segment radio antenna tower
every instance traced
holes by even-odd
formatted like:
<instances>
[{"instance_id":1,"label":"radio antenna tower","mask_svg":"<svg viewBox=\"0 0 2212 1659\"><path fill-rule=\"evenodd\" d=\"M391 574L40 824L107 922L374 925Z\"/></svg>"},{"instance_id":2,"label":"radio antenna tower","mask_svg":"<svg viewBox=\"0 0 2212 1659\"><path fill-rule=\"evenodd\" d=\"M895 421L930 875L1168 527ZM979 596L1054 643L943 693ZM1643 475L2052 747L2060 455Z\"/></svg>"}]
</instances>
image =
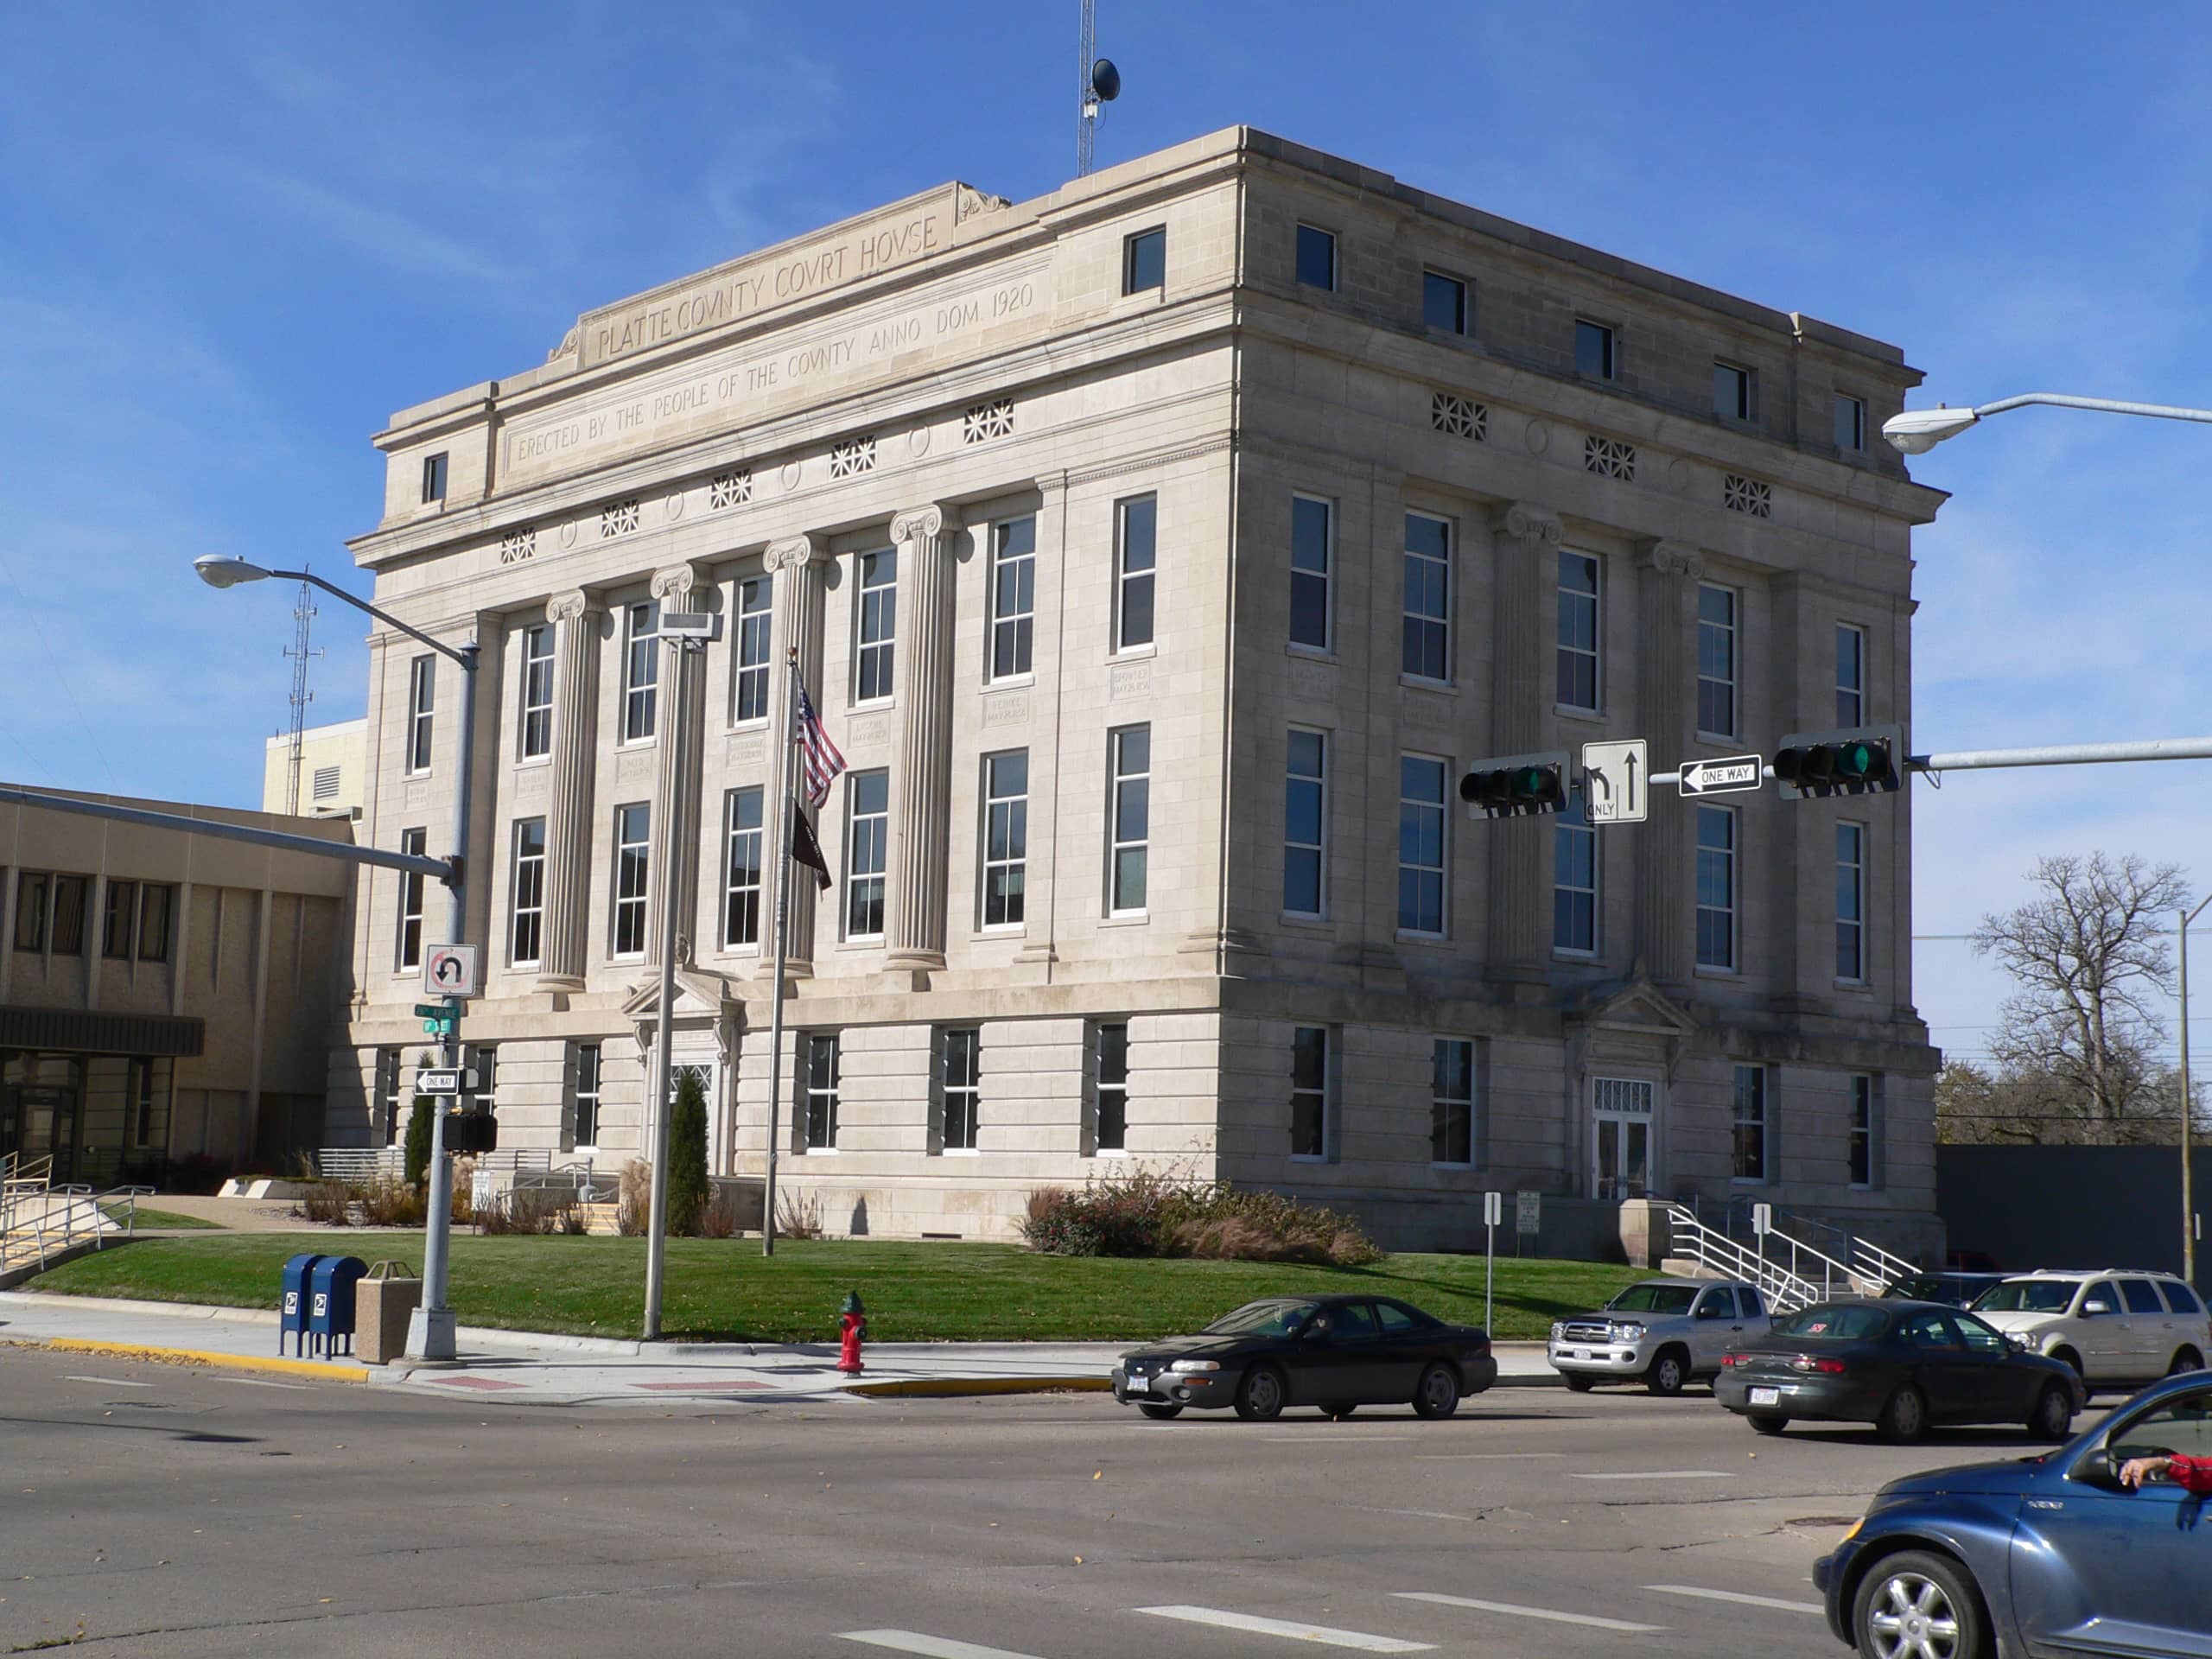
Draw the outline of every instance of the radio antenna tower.
<instances>
[{"instance_id":1,"label":"radio antenna tower","mask_svg":"<svg viewBox=\"0 0 2212 1659\"><path fill-rule=\"evenodd\" d=\"M1077 146L1077 177L1088 176L1093 170L1095 130L1103 104L1115 99L1120 89L1120 75L1111 60L1096 57L1096 0L1079 0L1079 103Z\"/></svg>"},{"instance_id":2,"label":"radio antenna tower","mask_svg":"<svg viewBox=\"0 0 2212 1659\"><path fill-rule=\"evenodd\" d=\"M321 649L309 650L312 619L317 614L310 583L302 582L293 613L296 626L294 644L283 652L292 662L286 789L287 812L294 817L300 813L304 733L307 709L314 696L308 685L308 660L324 654Z\"/></svg>"}]
</instances>

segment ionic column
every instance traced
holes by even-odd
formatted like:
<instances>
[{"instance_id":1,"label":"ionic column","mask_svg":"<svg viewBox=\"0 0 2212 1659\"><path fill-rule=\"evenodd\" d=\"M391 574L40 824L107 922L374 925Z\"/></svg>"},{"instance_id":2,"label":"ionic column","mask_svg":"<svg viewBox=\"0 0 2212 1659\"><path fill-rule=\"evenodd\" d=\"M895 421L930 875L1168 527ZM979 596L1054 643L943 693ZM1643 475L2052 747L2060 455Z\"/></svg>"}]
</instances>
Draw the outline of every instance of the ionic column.
<instances>
[{"instance_id":1,"label":"ionic column","mask_svg":"<svg viewBox=\"0 0 2212 1659\"><path fill-rule=\"evenodd\" d=\"M652 810L648 916L648 960L659 962L666 881L676 883L677 958L687 964L692 958L692 936L696 925L701 814L700 795L705 674L703 659L696 657L679 668L678 653L657 642L660 656L656 731L656 784ZM650 588L662 613L692 610L703 585L690 564L683 564L657 572ZM678 680L687 681L678 698Z\"/></svg>"},{"instance_id":2,"label":"ionic column","mask_svg":"<svg viewBox=\"0 0 2212 1659\"><path fill-rule=\"evenodd\" d=\"M888 854L887 969L925 970L943 968L945 960L951 732L954 548L960 530L957 514L934 504L894 518L890 534L899 550L907 613L898 633L904 652L900 734L892 790L893 831Z\"/></svg>"},{"instance_id":3,"label":"ionic column","mask_svg":"<svg viewBox=\"0 0 2212 1659\"><path fill-rule=\"evenodd\" d=\"M1564 537L1559 517L1528 503L1514 503L1497 513L1492 539L1493 598L1491 610L1493 670L1491 755L1509 755L1537 751L1544 740L1546 710L1555 698L1549 649L1554 642L1543 626L1545 583L1554 554ZM1542 978L1546 959L1543 928L1549 905L1543 881L1546 839L1535 825L1500 826L1485 836L1490 850L1488 970L1509 977Z\"/></svg>"},{"instance_id":4,"label":"ionic column","mask_svg":"<svg viewBox=\"0 0 2212 1659\"><path fill-rule=\"evenodd\" d=\"M779 644L797 649L798 670L819 711L826 694L822 680L823 635L828 556L810 536L803 535L769 543L763 562L774 583L775 636ZM791 728L785 723L795 709L788 658L779 652L774 671L770 760L771 806L763 817L770 836L765 848L772 874L781 847L782 825L776 804L793 797L800 798L802 811L808 810L791 774L793 764ZM795 865L791 880L786 948L786 974L797 977L810 976L819 893L812 873ZM765 978L772 974L772 950L764 949L759 973ZM835 838L821 836L827 855Z\"/></svg>"},{"instance_id":5,"label":"ionic column","mask_svg":"<svg viewBox=\"0 0 2212 1659\"><path fill-rule=\"evenodd\" d=\"M1693 754L1695 592L1705 563L1697 549L1663 539L1647 544L1637 563L1639 630L1637 683L1639 728L1649 734L1656 765ZM1634 907L1637 969L1663 986L1687 987L1692 977L1690 942L1694 880L1690 835L1694 804L1677 798L1656 800L1649 819L1635 836L1637 880Z\"/></svg>"},{"instance_id":6,"label":"ionic column","mask_svg":"<svg viewBox=\"0 0 2212 1659\"><path fill-rule=\"evenodd\" d=\"M591 594L579 588L552 597L545 614L556 631L556 700L546 849L543 938L537 990L573 993L584 988L590 925L590 857L594 786L596 757L596 717L602 607Z\"/></svg>"}]
</instances>

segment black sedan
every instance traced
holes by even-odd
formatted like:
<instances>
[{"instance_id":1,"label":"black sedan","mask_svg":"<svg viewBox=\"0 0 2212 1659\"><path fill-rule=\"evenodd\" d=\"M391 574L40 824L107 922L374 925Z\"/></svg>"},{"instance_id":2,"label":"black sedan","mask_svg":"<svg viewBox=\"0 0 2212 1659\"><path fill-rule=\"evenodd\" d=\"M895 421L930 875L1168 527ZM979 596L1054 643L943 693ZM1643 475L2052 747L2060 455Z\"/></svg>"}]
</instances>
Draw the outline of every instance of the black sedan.
<instances>
[{"instance_id":1,"label":"black sedan","mask_svg":"<svg viewBox=\"0 0 2212 1659\"><path fill-rule=\"evenodd\" d=\"M1498 1373L1488 1336L1480 1329L1445 1323L1401 1300L1359 1294L1256 1300L1226 1314L1195 1336L1167 1339L1126 1354L1111 1373L1115 1399L1156 1419L1175 1418L1185 1408L1233 1408L1245 1420L1272 1421L1287 1406L1313 1406L1340 1420L1363 1404L1408 1404L1424 1419L1452 1415L1462 1396L1488 1389Z\"/></svg>"},{"instance_id":2,"label":"black sedan","mask_svg":"<svg viewBox=\"0 0 2212 1659\"><path fill-rule=\"evenodd\" d=\"M1977 1298L1991 1286L2002 1282L2008 1276L2003 1274L1948 1270L1911 1274L1897 1280L1882 1293L1885 1299L1933 1302L1960 1309L1970 1308Z\"/></svg>"},{"instance_id":3,"label":"black sedan","mask_svg":"<svg viewBox=\"0 0 2212 1659\"><path fill-rule=\"evenodd\" d=\"M1791 1419L1873 1423L1885 1440L1910 1443L1936 1424L2016 1423L2044 1440L2063 1441L2085 1400L2079 1377L2062 1362L2025 1351L1974 1314L1929 1302L1868 1300L1825 1303L1775 1319L1770 1333L1726 1354L1713 1389L1722 1406L1745 1416L1759 1433L1778 1434Z\"/></svg>"}]
</instances>

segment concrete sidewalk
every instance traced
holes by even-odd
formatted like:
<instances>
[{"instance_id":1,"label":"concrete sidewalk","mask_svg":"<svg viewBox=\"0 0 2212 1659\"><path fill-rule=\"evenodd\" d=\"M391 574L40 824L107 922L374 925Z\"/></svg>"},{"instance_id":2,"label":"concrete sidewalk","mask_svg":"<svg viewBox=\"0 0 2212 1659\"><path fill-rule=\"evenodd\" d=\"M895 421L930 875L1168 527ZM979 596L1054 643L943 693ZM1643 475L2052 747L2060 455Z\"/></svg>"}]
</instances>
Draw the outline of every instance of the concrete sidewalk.
<instances>
[{"instance_id":1,"label":"concrete sidewalk","mask_svg":"<svg viewBox=\"0 0 2212 1659\"><path fill-rule=\"evenodd\" d=\"M278 1321L276 1313L16 1292L0 1294L0 1340L98 1356L193 1363L307 1382L367 1384L429 1394L497 1395L506 1402L571 1406L714 1401L846 1402L869 1398L1105 1389L1114 1360L1136 1344L872 1344L866 1349L867 1372L853 1379L836 1370L836 1344L652 1344L461 1327L457 1338L462 1357L451 1365L366 1366L350 1359L302 1359L277 1354ZM1558 1381L1538 1344L1500 1344L1500 1387L1554 1386Z\"/></svg>"}]
</instances>

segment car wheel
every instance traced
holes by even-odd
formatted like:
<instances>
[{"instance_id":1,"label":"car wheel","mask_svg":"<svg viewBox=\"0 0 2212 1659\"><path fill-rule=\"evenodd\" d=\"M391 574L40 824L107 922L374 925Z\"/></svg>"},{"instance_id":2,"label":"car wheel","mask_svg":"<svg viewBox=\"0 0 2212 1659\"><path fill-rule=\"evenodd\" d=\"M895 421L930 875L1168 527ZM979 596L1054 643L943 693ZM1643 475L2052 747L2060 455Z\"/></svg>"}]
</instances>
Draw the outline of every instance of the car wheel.
<instances>
[{"instance_id":1,"label":"car wheel","mask_svg":"<svg viewBox=\"0 0 2212 1659\"><path fill-rule=\"evenodd\" d=\"M1887 1557L1869 1572L1854 1598L1852 1629L1862 1659L1980 1659L1987 1650L1986 1624L1972 1578L1950 1557L1909 1550Z\"/></svg>"},{"instance_id":2,"label":"car wheel","mask_svg":"<svg viewBox=\"0 0 2212 1659\"><path fill-rule=\"evenodd\" d=\"M1168 1402L1141 1402L1138 1406L1141 1413L1147 1418L1162 1421L1173 1420L1179 1415L1185 1408L1182 1404Z\"/></svg>"},{"instance_id":3,"label":"car wheel","mask_svg":"<svg viewBox=\"0 0 2212 1659\"><path fill-rule=\"evenodd\" d=\"M1649 1391L1655 1395L1669 1396L1679 1395L1688 1378L1687 1357L1680 1348L1669 1347L1661 1351L1646 1371L1645 1381Z\"/></svg>"},{"instance_id":4,"label":"car wheel","mask_svg":"<svg viewBox=\"0 0 2212 1659\"><path fill-rule=\"evenodd\" d=\"M1928 1426L1925 1399L1916 1387L1909 1384L1898 1388L1884 1405L1876 1426L1882 1438L1893 1444L1909 1444L1919 1440Z\"/></svg>"},{"instance_id":5,"label":"car wheel","mask_svg":"<svg viewBox=\"0 0 2212 1659\"><path fill-rule=\"evenodd\" d=\"M1233 1402L1237 1416L1247 1421L1269 1421L1278 1418L1285 1404L1286 1392L1283 1376L1273 1365L1262 1364L1253 1366L1241 1380Z\"/></svg>"},{"instance_id":6,"label":"car wheel","mask_svg":"<svg viewBox=\"0 0 2212 1659\"><path fill-rule=\"evenodd\" d=\"M2075 1408L2069 1391L2062 1385L2052 1383L2044 1388L2028 1424L2029 1432L2037 1438L2055 1443L2063 1442L2069 1437Z\"/></svg>"},{"instance_id":7,"label":"car wheel","mask_svg":"<svg viewBox=\"0 0 2212 1659\"><path fill-rule=\"evenodd\" d=\"M1351 1417L1357 1408L1357 1402L1337 1402L1326 1403L1320 1408L1324 1414L1332 1420L1341 1421Z\"/></svg>"},{"instance_id":8,"label":"car wheel","mask_svg":"<svg viewBox=\"0 0 2212 1659\"><path fill-rule=\"evenodd\" d=\"M2192 1347L2183 1347L2175 1354L2168 1370L2168 1375L2177 1375L2204 1370L2204 1361L2198 1351Z\"/></svg>"},{"instance_id":9,"label":"car wheel","mask_svg":"<svg viewBox=\"0 0 2212 1659\"><path fill-rule=\"evenodd\" d=\"M1781 1435L1786 1428L1789 1420L1782 1415L1765 1413L1750 1414L1748 1420L1754 1431L1761 1435L1770 1436Z\"/></svg>"},{"instance_id":10,"label":"car wheel","mask_svg":"<svg viewBox=\"0 0 2212 1659\"><path fill-rule=\"evenodd\" d=\"M1460 1400L1459 1381L1450 1368L1440 1363L1431 1364L1422 1375L1413 1402L1415 1413L1424 1419L1439 1420L1452 1416Z\"/></svg>"},{"instance_id":11,"label":"car wheel","mask_svg":"<svg viewBox=\"0 0 2212 1659\"><path fill-rule=\"evenodd\" d=\"M1597 1379L1588 1374L1565 1372L1562 1376L1567 1388L1571 1391L1578 1393L1587 1393L1594 1388Z\"/></svg>"},{"instance_id":12,"label":"car wheel","mask_svg":"<svg viewBox=\"0 0 2212 1659\"><path fill-rule=\"evenodd\" d=\"M2078 1377L2085 1376L2082 1361L2078 1354L2069 1348L2061 1347L2052 1351L2050 1357L2070 1367Z\"/></svg>"}]
</instances>

